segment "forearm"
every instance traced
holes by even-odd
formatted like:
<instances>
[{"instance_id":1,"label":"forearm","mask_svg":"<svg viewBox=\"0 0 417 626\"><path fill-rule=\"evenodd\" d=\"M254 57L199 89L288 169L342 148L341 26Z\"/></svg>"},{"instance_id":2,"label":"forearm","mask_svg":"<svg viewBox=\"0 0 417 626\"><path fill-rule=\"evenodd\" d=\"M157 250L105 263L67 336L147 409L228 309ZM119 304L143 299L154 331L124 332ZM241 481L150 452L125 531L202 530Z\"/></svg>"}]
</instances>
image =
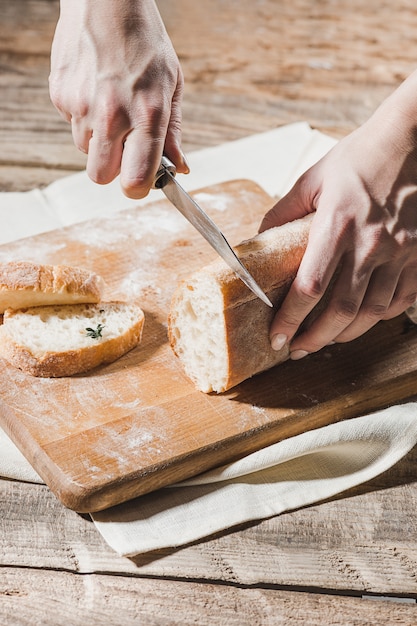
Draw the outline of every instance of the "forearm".
<instances>
[{"instance_id":1,"label":"forearm","mask_svg":"<svg viewBox=\"0 0 417 626\"><path fill-rule=\"evenodd\" d=\"M388 97L382 103L373 114L352 136L356 139L356 135L367 135L371 138L374 149L380 149L383 155L389 155L391 160L394 155L398 155L401 161L401 155L413 153L417 146L417 69ZM375 168L375 163L371 162L370 167ZM385 168L386 162L380 162Z\"/></svg>"},{"instance_id":2,"label":"forearm","mask_svg":"<svg viewBox=\"0 0 417 626\"><path fill-rule=\"evenodd\" d=\"M163 50L167 45L168 37L162 20L154 0L60 0L60 22L64 23L68 32L80 33L83 45L89 47L95 51L96 69L108 72L110 67L116 68L119 77L122 72L121 68L132 69L132 65L138 62L137 58L129 55L130 48L134 46L138 37L150 48ZM80 47L79 51L80 55L78 62L82 62L85 51Z\"/></svg>"}]
</instances>

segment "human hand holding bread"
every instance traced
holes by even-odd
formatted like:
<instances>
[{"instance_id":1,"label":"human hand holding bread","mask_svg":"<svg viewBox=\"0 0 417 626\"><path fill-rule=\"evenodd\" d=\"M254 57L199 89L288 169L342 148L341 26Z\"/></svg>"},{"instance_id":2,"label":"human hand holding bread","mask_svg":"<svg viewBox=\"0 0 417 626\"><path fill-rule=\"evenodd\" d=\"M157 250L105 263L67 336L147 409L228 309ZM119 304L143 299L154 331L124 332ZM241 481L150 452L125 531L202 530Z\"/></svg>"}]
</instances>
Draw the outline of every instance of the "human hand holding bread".
<instances>
[{"instance_id":1,"label":"human hand holding bread","mask_svg":"<svg viewBox=\"0 0 417 626\"><path fill-rule=\"evenodd\" d=\"M417 73L413 73L391 97L387 99L364 125L342 140L323 158L300 178L292 189L264 216L260 231L314 213L307 248L298 272L286 298L278 310L270 329L271 345L278 350L289 344L290 358L297 359L319 350L330 343L351 341L367 331L380 320L387 320L399 315L415 302L417 293L417 108L415 97ZM310 327L300 332L300 326L308 314L321 300L329 284L335 276L328 305Z\"/></svg>"}]
</instances>

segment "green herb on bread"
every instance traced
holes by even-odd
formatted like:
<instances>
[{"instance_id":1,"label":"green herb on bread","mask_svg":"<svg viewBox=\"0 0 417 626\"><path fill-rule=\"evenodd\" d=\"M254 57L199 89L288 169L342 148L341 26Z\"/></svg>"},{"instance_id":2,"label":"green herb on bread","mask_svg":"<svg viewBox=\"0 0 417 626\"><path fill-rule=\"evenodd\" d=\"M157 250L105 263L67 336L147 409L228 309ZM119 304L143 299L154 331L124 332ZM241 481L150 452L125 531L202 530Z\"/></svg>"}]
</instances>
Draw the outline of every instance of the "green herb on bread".
<instances>
[{"instance_id":1,"label":"green herb on bread","mask_svg":"<svg viewBox=\"0 0 417 626\"><path fill-rule=\"evenodd\" d=\"M105 326L99 323L96 329L89 327L86 328L86 336L95 339L102 337L102 331L104 327Z\"/></svg>"}]
</instances>

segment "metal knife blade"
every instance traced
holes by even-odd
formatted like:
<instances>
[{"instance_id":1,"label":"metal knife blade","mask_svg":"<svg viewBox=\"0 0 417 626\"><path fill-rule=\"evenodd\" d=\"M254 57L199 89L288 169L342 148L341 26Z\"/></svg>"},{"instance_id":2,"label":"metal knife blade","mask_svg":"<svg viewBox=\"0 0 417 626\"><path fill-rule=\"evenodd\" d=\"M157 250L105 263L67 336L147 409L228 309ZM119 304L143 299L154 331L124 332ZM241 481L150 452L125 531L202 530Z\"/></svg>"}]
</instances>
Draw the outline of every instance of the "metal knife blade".
<instances>
[{"instance_id":1,"label":"metal knife blade","mask_svg":"<svg viewBox=\"0 0 417 626\"><path fill-rule=\"evenodd\" d=\"M273 307L272 303L237 256L223 234L212 220L181 186L175 178L175 166L165 157L163 156L160 167L155 178L154 187L160 188L171 202L182 214L200 233L238 276L250 290L268 306Z\"/></svg>"}]
</instances>

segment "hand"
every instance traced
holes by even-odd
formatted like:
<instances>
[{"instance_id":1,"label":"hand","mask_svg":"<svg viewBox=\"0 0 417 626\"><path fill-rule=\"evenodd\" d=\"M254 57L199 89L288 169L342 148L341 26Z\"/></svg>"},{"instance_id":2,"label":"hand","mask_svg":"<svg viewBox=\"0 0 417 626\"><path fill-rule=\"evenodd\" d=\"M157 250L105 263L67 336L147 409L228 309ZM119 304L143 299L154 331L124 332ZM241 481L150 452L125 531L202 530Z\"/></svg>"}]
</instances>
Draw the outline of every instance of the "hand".
<instances>
[{"instance_id":1,"label":"hand","mask_svg":"<svg viewBox=\"0 0 417 626\"><path fill-rule=\"evenodd\" d=\"M180 173L188 173L188 167L181 149L181 105L183 78L179 62L153 0L61 0L61 12L54 38L51 55L50 92L52 102L67 121L71 123L74 143L82 151L88 154L87 171L92 180L101 184L109 183L120 173L121 186L127 197L143 198L150 190L163 153L173 162Z\"/></svg>"},{"instance_id":2,"label":"hand","mask_svg":"<svg viewBox=\"0 0 417 626\"><path fill-rule=\"evenodd\" d=\"M260 230L285 223L315 211L307 248L296 277L286 298L273 321L270 331L272 347L278 349L290 341L290 358L299 359L333 342L346 342L359 337L379 321L394 318L415 302L417 294L417 150L416 135L417 119L414 102L416 75L407 88L403 87L383 105L366 124L340 142L320 161L303 175L289 192L264 217ZM309 328L296 334L305 318L321 299L332 280L330 299L325 308Z\"/></svg>"}]
</instances>

